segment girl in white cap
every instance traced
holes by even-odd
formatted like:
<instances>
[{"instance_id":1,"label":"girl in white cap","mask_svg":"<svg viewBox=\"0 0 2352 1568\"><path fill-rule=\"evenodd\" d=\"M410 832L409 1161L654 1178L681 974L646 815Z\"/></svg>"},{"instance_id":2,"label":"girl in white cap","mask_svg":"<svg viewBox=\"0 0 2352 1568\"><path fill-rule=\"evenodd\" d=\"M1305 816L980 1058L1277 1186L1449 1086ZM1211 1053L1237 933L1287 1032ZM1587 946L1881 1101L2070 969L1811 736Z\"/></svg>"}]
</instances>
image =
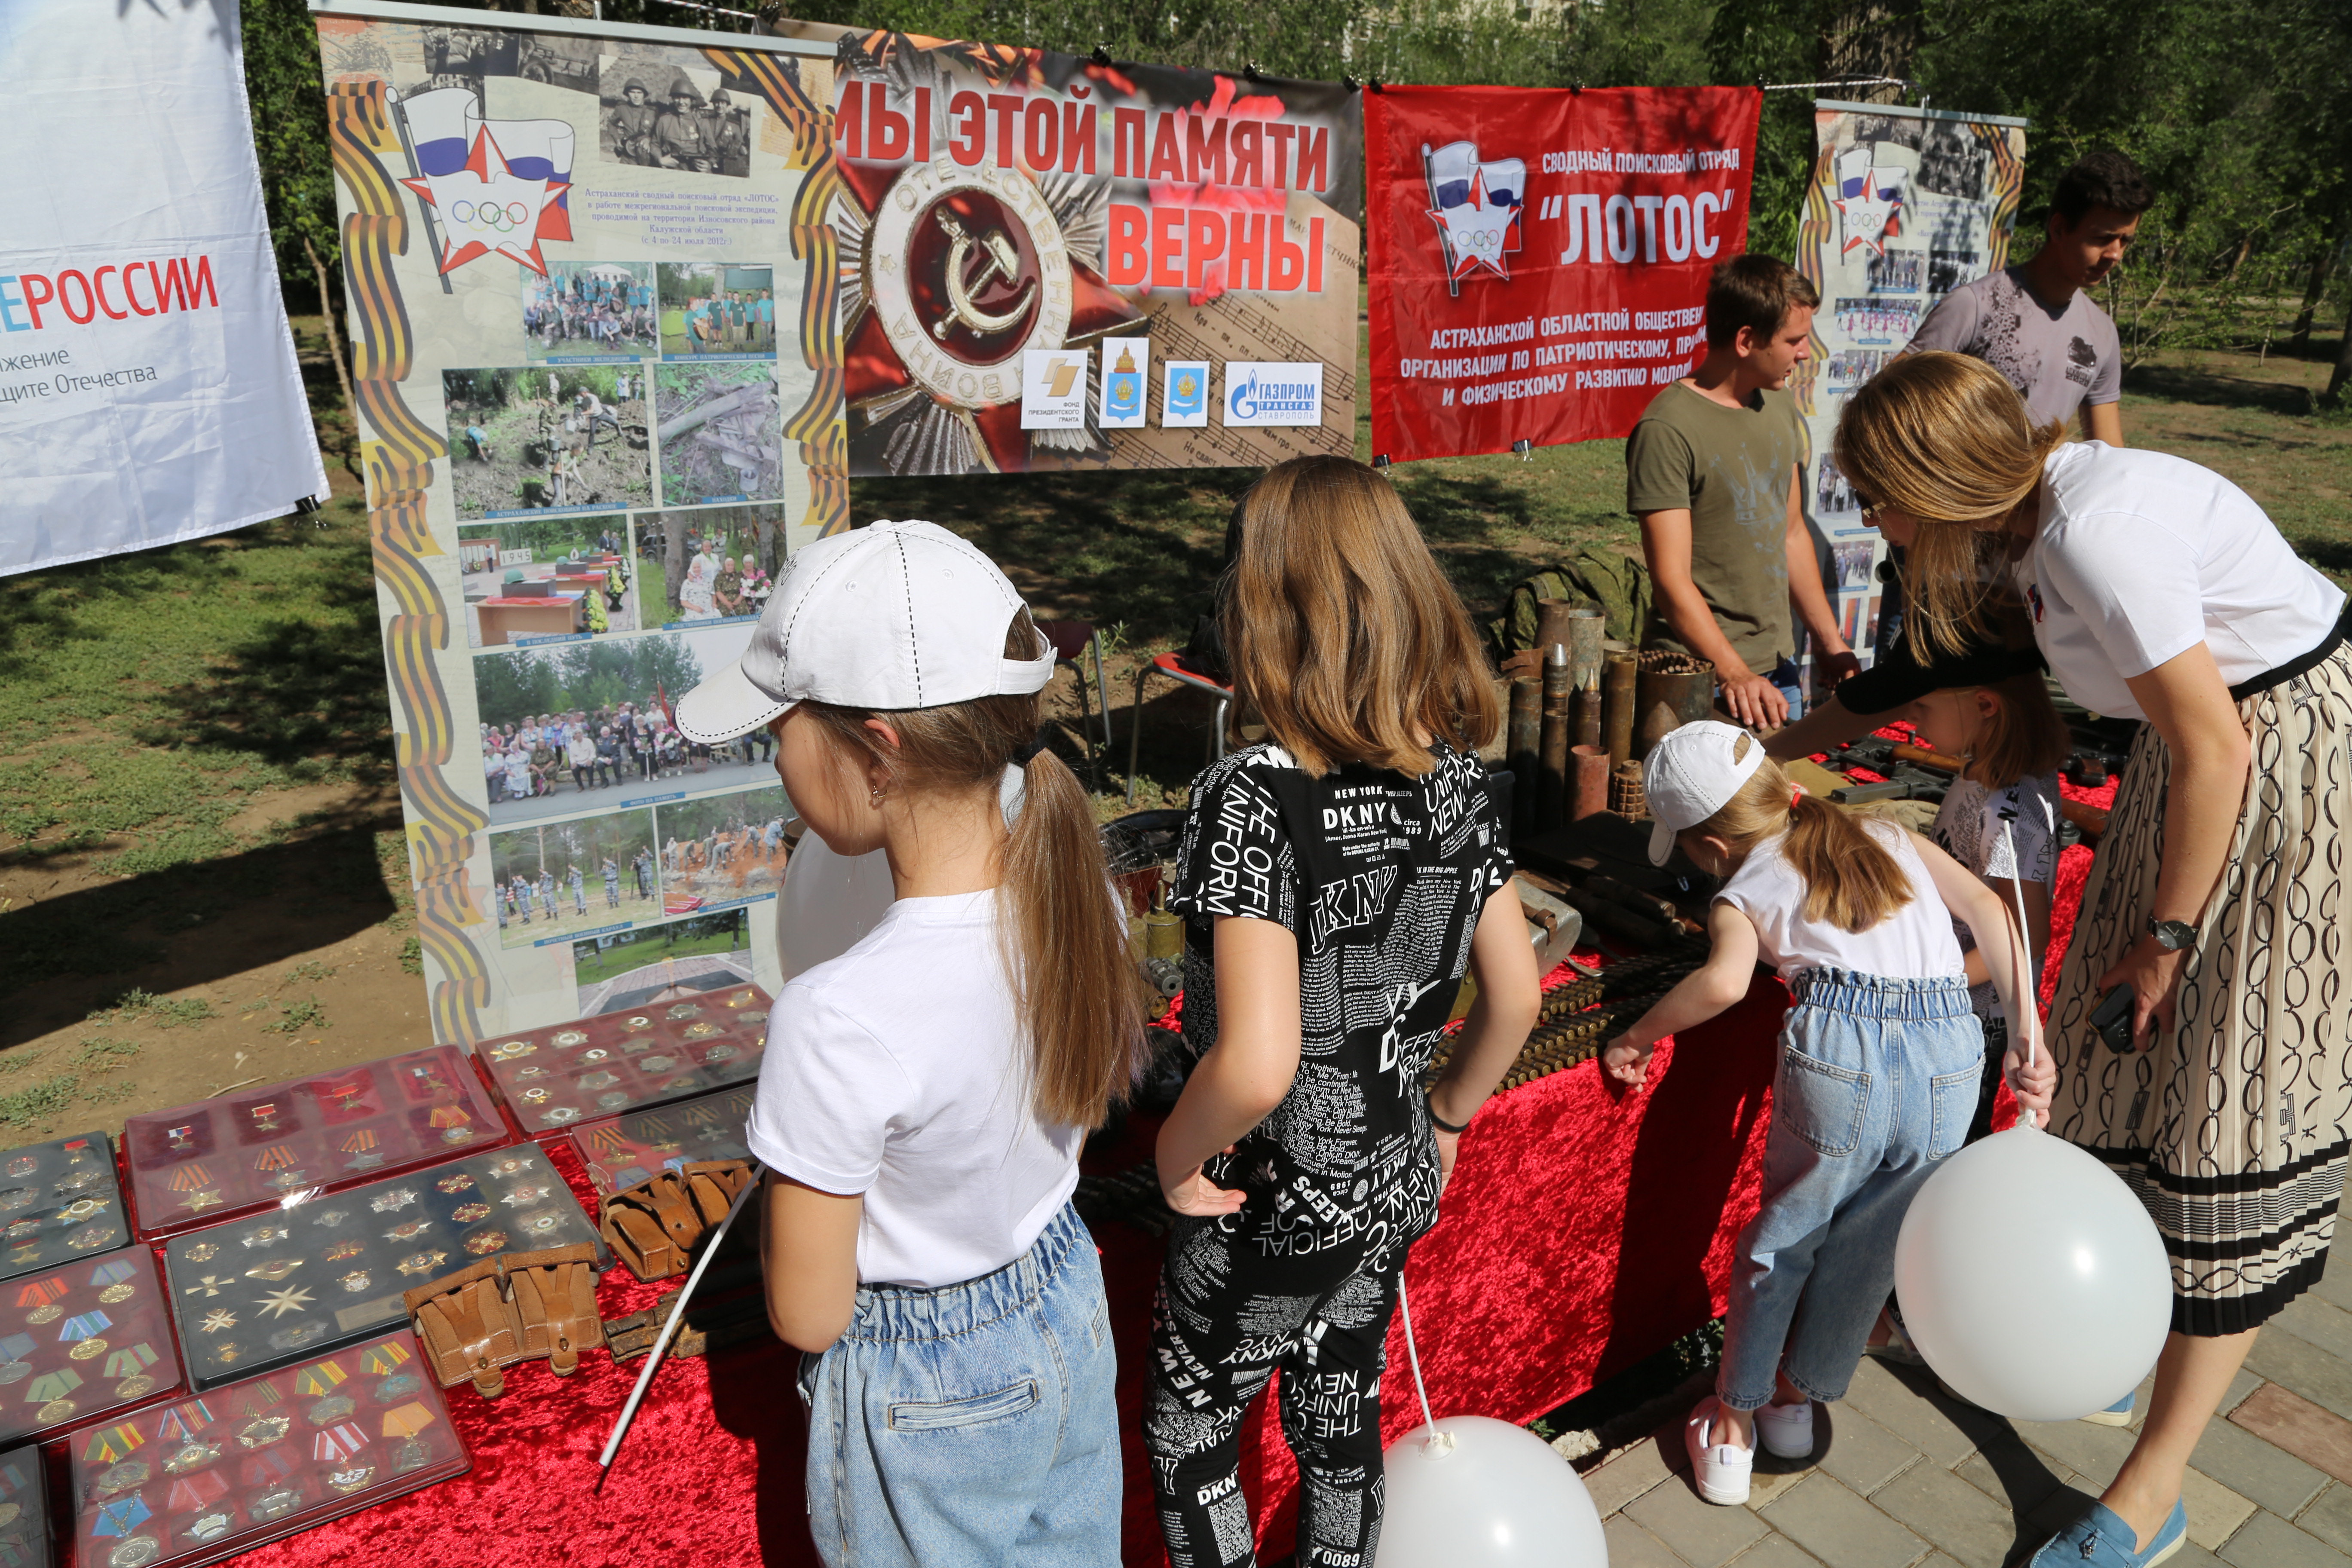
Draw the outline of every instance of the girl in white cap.
<instances>
[{"instance_id":1,"label":"girl in white cap","mask_svg":"<svg viewBox=\"0 0 2352 1568\"><path fill-rule=\"evenodd\" d=\"M1710 958L1603 1051L1604 1069L1626 1084L1642 1087L1657 1041L1712 1018L1746 996L1759 958L1777 968L1794 997L1782 1030L1759 1212L1738 1240L1717 1392L1695 1408L1685 1431L1698 1491L1707 1501L1734 1506L1748 1500L1756 1440L1779 1458L1805 1458L1813 1451L1812 1402L1842 1399L1892 1281L1895 1239L1912 1195L1937 1163L1961 1148L1977 1100L1985 1042L1952 921L1968 926L2023 1047L2039 1033L2022 950L2000 899L1928 840L1885 821L1857 817L1794 788L1759 740L1728 724L1703 721L1668 733L1643 762L1653 863L1664 864L1678 847L1702 871L1724 879L1709 910ZM2029 1070L2015 1047L2007 1054L2011 1086L2025 1109L2044 1111L2055 1076L2042 1049Z\"/></svg>"},{"instance_id":2,"label":"girl in white cap","mask_svg":"<svg viewBox=\"0 0 2352 1568\"><path fill-rule=\"evenodd\" d=\"M786 794L817 840L839 857L881 856L896 898L854 946L796 974L779 993L746 1142L768 1169L762 1237L768 1311L775 1333L805 1353L798 1385L811 1410L806 1491L818 1551L828 1564L900 1565L1026 1561L1111 1564L1118 1558L1121 1471L1108 1317L1095 1244L1069 1204L1082 1141L1132 1079L1142 1034L1139 981L1083 788L1039 740L1040 700L1055 661L1009 581L972 546L929 522L880 522L807 546L793 559L742 658L677 703L678 728L703 745L770 726Z\"/></svg>"}]
</instances>

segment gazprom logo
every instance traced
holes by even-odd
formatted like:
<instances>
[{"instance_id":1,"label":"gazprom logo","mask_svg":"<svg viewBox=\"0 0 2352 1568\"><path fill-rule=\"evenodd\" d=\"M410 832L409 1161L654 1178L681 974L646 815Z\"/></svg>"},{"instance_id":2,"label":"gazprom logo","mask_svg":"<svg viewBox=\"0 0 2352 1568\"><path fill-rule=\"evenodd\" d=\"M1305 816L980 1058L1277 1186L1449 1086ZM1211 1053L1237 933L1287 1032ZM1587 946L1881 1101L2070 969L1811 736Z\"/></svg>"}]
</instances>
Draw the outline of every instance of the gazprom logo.
<instances>
[{"instance_id":1,"label":"gazprom logo","mask_svg":"<svg viewBox=\"0 0 2352 1568\"><path fill-rule=\"evenodd\" d=\"M1244 363L1229 363L1224 423L1230 426L1309 426L1320 423L1324 365L1318 362Z\"/></svg>"},{"instance_id":2,"label":"gazprom logo","mask_svg":"<svg viewBox=\"0 0 2352 1568\"><path fill-rule=\"evenodd\" d=\"M1235 384L1229 396L1229 408L1236 420L1255 423L1269 416L1315 414L1319 405L1319 386L1313 383L1262 383L1253 379Z\"/></svg>"}]
</instances>

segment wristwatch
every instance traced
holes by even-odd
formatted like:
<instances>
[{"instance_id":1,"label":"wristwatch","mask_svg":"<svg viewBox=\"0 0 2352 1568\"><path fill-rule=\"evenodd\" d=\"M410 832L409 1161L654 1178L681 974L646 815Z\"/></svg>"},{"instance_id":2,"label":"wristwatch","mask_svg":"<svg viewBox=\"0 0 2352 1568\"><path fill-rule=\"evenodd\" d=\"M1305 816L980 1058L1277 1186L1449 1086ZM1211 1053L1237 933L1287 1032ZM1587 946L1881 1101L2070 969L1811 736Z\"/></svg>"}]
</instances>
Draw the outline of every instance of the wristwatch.
<instances>
[{"instance_id":1,"label":"wristwatch","mask_svg":"<svg viewBox=\"0 0 2352 1568\"><path fill-rule=\"evenodd\" d=\"M2148 922L2148 930L2161 947L2169 952L2178 952L2191 946L2196 937L2196 927L2185 921L2161 920L2151 914Z\"/></svg>"}]
</instances>

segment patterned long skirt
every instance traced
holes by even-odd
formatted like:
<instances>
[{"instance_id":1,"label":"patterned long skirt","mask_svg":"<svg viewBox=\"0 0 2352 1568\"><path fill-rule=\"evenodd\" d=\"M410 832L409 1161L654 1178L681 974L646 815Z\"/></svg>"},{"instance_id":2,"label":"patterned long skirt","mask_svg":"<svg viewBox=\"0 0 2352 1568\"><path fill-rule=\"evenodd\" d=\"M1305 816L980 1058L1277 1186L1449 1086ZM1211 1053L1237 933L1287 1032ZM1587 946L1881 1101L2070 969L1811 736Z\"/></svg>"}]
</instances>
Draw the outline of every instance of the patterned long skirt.
<instances>
[{"instance_id":1,"label":"patterned long skirt","mask_svg":"<svg viewBox=\"0 0 2352 1568\"><path fill-rule=\"evenodd\" d=\"M2048 1036L2059 1076L2052 1130L2102 1159L2137 1190L2164 1237L2174 1277L2174 1331L2214 1337L2256 1328L2322 1277L2343 1189L2352 1108L2352 901L2345 861L2352 833L2352 644L2313 668L2239 705L2252 741L2252 771L2221 887L2203 915L2182 975L2176 1027L2146 1052L2116 1053L2087 1024L2100 999L2095 982L2147 932L2164 848L2164 813L2172 758L2152 724L2143 726L2132 751L2061 971Z\"/></svg>"}]
</instances>

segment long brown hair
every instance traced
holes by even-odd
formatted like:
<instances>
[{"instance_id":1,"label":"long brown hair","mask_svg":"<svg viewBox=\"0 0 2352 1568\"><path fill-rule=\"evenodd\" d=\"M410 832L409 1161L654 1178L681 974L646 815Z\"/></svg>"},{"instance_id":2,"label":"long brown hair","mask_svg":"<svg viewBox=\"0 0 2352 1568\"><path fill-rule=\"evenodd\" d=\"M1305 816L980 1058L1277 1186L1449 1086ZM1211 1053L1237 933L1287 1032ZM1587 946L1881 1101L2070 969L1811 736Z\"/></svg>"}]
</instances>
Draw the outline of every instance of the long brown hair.
<instances>
[{"instance_id":1,"label":"long brown hair","mask_svg":"<svg viewBox=\"0 0 2352 1568\"><path fill-rule=\"evenodd\" d=\"M2043 676L2037 672L2017 674L1982 687L1947 689L1969 695L1980 690L1991 694L1996 704L1969 750L1969 777L1992 789L2006 789L2024 778L2054 772L2073 751L2073 737L2051 699Z\"/></svg>"},{"instance_id":2,"label":"long brown hair","mask_svg":"<svg viewBox=\"0 0 2352 1568\"><path fill-rule=\"evenodd\" d=\"M1087 794L1066 763L1041 747L1024 767L1024 804L1002 851L1003 879L996 892L1007 932L1004 962L1033 1048L1032 1104L1041 1121L1090 1128L1102 1124L1109 1104L1129 1089L1143 1062L1141 979L1131 957ZM991 792L992 804L1004 768L1039 732L1039 695L999 695L938 708L877 712L807 701L801 706L845 756L881 762L896 788L917 794ZM1041 638L1025 609L1016 614L1005 641L1005 658L1035 658ZM900 745L893 752L865 723L880 717L897 731Z\"/></svg>"},{"instance_id":3,"label":"long brown hair","mask_svg":"<svg viewBox=\"0 0 2352 1568\"><path fill-rule=\"evenodd\" d=\"M1913 896L1909 879L1892 853L1857 820L1832 804L1808 795L1797 796L1784 772L1768 756L1732 799L1691 832L1720 837L1738 858L1784 830L1788 835L1782 854L1806 886L1803 917L1856 933L1870 930L1908 904ZM1762 743L1744 734L1734 747L1734 760L1744 760L1749 746Z\"/></svg>"},{"instance_id":4,"label":"long brown hair","mask_svg":"<svg viewBox=\"0 0 2352 1568\"><path fill-rule=\"evenodd\" d=\"M1473 752L1491 740L1500 718L1482 646L1465 608L1391 485L1377 471L1345 458L1319 456L1290 459L1266 471L1236 509L1240 538L1221 597L1220 623L1239 696L1260 714L1270 735L1312 776L1354 760L1418 776L1434 766L1430 753L1413 740L1414 729Z\"/></svg>"},{"instance_id":5,"label":"long brown hair","mask_svg":"<svg viewBox=\"0 0 2352 1568\"><path fill-rule=\"evenodd\" d=\"M1903 581L1906 602L1905 630L1913 656L1926 664L1939 651L1952 654L1985 635L1995 592L1986 569L1999 558L2001 525L2041 482L2045 458L2067 438L2063 422L2033 426L2018 393L1998 371L1970 356L1941 351L1904 354L1865 383L1850 399L1838 422L1833 459L1868 507L1888 506L1917 521L1916 540L1907 549Z\"/></svg>"}]
</instances>

